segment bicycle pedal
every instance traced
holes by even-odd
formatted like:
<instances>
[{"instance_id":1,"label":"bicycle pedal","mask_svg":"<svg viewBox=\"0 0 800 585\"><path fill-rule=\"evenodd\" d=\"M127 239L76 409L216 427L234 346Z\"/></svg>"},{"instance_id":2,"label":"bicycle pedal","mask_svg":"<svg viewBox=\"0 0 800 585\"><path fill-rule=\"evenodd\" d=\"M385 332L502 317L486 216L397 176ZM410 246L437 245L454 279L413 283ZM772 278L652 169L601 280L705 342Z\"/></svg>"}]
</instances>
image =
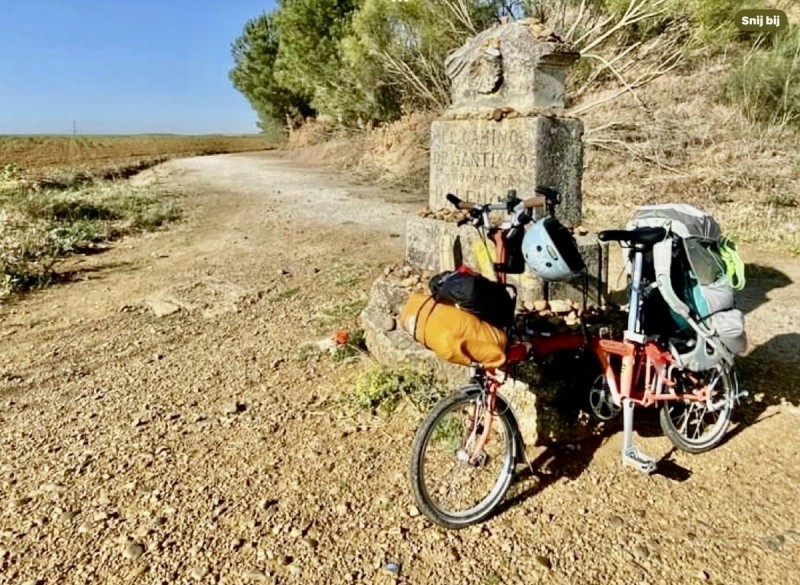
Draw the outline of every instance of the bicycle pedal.
<instances>
[{"instance_id":1,"label":"bicycle pedal","mask_svg":"<svg viewBox=\"0 0 800 585\"><path fill-rule=\"evenodd\" d=\"M628 465L643 473L650 474L656 470L656 463L655 459L645 454L635 447L631 447L623 452L622 457L623 465Z\"/></svg>"}]
</instances>

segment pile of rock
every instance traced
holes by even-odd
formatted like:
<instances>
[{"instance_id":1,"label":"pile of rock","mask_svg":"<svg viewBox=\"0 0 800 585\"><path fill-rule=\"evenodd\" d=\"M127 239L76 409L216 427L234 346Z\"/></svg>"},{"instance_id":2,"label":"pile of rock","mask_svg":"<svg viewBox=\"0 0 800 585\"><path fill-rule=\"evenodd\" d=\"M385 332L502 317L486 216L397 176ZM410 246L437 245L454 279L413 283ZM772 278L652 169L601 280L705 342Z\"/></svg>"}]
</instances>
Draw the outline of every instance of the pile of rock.
<instances>
[{"instance_id":1,"label":"pile of rock","mask_svg":"<svg viewBox=\"0 0 800 585\"><path fill-rule=\"evenodd\" d=\"M426 206L417 211L417 216L424 218L439 220L452 223L456 223L464 218L468 217L468 212L461 210L444 208L437 210L433 210ZM589 233L588 229L581 225L568 228L573 235L585 236ZM498 227L505 218L494 216L489 216L493 226Z\"/></svg>"},{"instance_id":2,"label":"pile of rock","mask_svg":"<svg viewBox=\"0 0 800 585\"><path fill-rule=\"evenodd\" d=\"M531 303L524 303L517 316L517 323L519 331L543 331L558 332L572 330L577 330L584 324L594 327L607 327L615 331L621 331L626 326L627 314L614 305L602 308L589 304L584 308L583 303L567 300L556 299L548 301L538 300Z\"/></svg>"},{"instance_id":3,"label":"pile of rock","mask_svg":"<svg viewBox=\"0 0 800 585\"><path fill-rule=\"evenodd\" d=\"M436 211L432 210L426 206L416 213L420 217L445 221L455 223L468 217L468 212L461 210L443 208Z\"/></svg>"},{"instance_id":4,"label":"pile of rock","mask_svg":"<svg viewBox=\"0 0 800 585\"><path fill-rule=\"evenodd\" d=\"M558 35L551 29L543 25L539 18L532 17L519 21L523 24L527 25L536 39L541 42L566 43L568 42Z\"/></svg>"},{"instance_id":5,"label":"pile of rock","mask_svg":"<svg viewBox=\"0 0 800 585\"><path fill-rule=\"evenodd\" d=\"M399 287L404 290L409 294L415 292L429 292L428 283L433 274L431 271L419 269L408 264L392 264L385 267L383 273L385 280L391 285Z\"/></svg>"},{"instance_id":6,"label":"pile of rock","mask_svg":"<svg viewBox=\"0 0 800 585\"><path fill-rule=\"evenodd\" d=\"M590 313L596 313L599 309L589 306L584 309L583 304L568 300L555 299L550 301L544 300L539 300L523 303L523 309L518 315L528 326L535 325L540 322L556 326L563 324L570 328L577 327L582 323L582 319Z\"/></svg>"}]
</instances>

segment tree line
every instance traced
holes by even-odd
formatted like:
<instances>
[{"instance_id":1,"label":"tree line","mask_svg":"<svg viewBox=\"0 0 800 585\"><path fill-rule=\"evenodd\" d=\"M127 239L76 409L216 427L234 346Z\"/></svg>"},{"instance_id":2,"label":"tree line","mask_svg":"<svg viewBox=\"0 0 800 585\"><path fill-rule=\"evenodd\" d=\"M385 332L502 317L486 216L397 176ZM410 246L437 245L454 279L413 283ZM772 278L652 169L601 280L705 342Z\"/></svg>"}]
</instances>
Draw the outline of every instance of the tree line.
<instances>
[{"instance_id":1,"label":"tree line","mask_svg":"<svg viewBox=\"0 0 800 585\"><path fill-rule=\"evenodd\" d=\"M229 75L234 86L251 103L263 131L296 126L313 116L336 128L356 129L397 119L406 111L446 108L449 98L449 85L442 66L448 53L482 30L504 18L537 17L558 32L567 34L585 58L572 73L573 95L581 96L594 86L607 82L618 83L624 90L716 52L736 54L752 47L752 38L743 37L734 27L735 11L750 6L753 0L280 0L276 9L247 21L241 35L232 44L233 67ZM753 101L752 93L738 88L742 86L758 88L760 98L753 113L773 111L777 104L784 111L800 107L796 78L800 68L800 38L794 30L787 37L763 39L759 58L745 57L737 71L748 65L746 72L730 78L729 97L743 102L742 95ZM772 74L765 79L765 60L772 64Z\"/></svg>"}]
</instances>

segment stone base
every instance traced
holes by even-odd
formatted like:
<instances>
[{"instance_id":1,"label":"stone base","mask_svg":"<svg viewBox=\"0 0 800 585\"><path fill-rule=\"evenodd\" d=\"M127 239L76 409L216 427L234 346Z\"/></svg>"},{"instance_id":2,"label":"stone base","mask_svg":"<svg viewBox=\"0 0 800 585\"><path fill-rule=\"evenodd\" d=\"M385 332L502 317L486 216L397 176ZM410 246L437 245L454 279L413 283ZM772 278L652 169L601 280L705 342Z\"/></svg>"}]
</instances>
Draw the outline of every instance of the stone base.
<instances>
[{"instance_id":1,"label":"stone base","mask_svg":"<svg viewBox=\"0 0 800 585\"><path fill-rule=\"evenodd\" d=\"M408 220L406 230L406 261L413 266L436 272L453 269L463 263L474 269L479 269L473 250L474 243L482 244L478 231L472 226L458 227L455 223L419 217L413 217ZM575 236L588 271L588 301L598 306L605 306L608 290L608 244L597 239L595 235ZM583 302L583 283L579 281L560 283L546 283L531 271L527 270L522 275L508 275L508 282L517 287L519 303L543 299L567 299L578 302Z\"/></svg>"},{"instance_id":2,"label":"stone base","mask_svg":"<svg viewBox=\"0 0 800 585\"><path fill-rule=\"evenodd\" d=\"M574 355L565 355L550 358L540 365L526 364L517 366L510 373L512 377L501 387L500 392L510 403L518 422L527 448L562 443L571 443L586 439L596 433L596 426L588 423L588 416L581 408L593 376L591 362L577 361ZM445 362L418 343L401 326L387 332L384 326L390 316L397 317L409 295L405 290L380 278L373 284L369 303L359 317L365 332L366 344L371 354L378 362L388 366L407 364L432 370L454 390L468 382L468 368Z\"/></svg>"},{"instance_id":3,"label":"stone base","mask_svg":"<svg viewBox=\"0 0 800 585\"><path fill-rule=\"evenodd\" d=\"M412 336L400 327L397 319L409 296L408 291L400 286L393 285L381 277L373 283L369 302L360 315L360 321L365 333L365 341L370 354L380 363L387 366L408 365L424 368L435 372L438 377L450 383L460 382L465 383L468 379L468 368L443 361L432 352L414 340ZM389 317L394 317L397 324L393 330L387 331L384 325Z\"/></svg>"}]
</instances>

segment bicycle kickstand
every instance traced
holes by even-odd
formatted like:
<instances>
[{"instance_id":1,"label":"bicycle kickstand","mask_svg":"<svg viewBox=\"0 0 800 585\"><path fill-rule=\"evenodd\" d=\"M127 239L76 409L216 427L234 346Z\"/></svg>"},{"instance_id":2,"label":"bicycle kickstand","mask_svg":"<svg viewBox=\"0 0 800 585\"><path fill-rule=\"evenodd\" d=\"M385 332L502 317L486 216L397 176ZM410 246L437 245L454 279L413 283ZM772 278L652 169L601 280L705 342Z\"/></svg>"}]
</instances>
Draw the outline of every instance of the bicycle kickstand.
<instances>
[{"instance_id":1,"label":"bicycle kickstand","mask_svg":"<svg viewBox=\"0 0 800 585\"><path fill-rule=\"evenodd\" d=\"M623 466L626 465L633 467L643 473L652 473L656 468L656 463L655 459L645 454L636 447L633 443L633 414L635 406L634 402L627 398L623 398L623 445L621 454Z\"/></svg>"}]
</instances>

